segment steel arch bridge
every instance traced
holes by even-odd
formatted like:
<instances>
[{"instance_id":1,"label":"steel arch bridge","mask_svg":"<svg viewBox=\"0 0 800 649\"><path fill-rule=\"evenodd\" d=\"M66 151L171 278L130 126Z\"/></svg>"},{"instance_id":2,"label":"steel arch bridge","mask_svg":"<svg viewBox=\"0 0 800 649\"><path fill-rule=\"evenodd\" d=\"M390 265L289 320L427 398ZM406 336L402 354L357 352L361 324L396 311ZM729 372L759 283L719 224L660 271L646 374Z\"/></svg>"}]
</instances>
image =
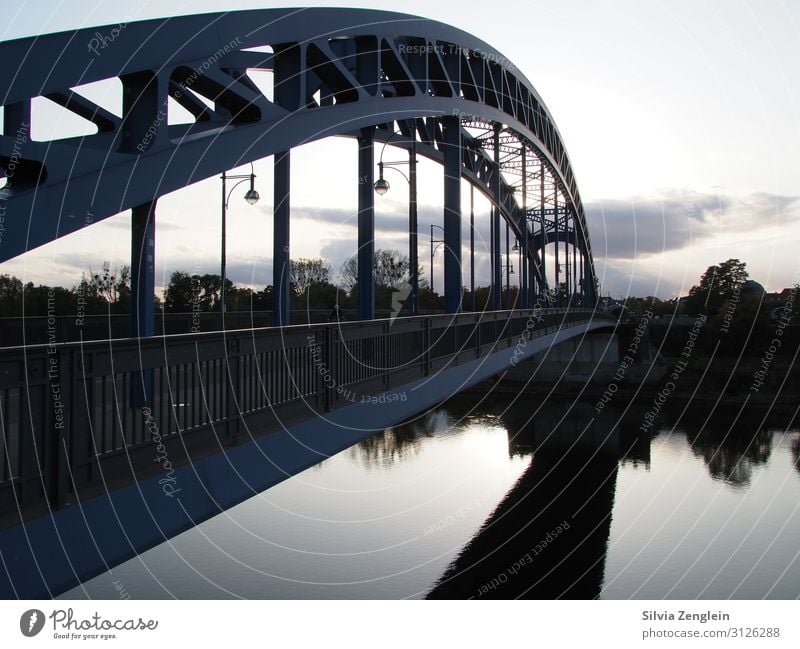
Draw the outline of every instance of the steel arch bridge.
<instances>
[{"instance_id":1,"label":"steel arch bridge","mask_svg":"<svg viewBox=\"0 0 800 649\"><path fill-rule=\"evenodd\" d=\"M132 209L133 326L140 335L153 334L155 205L158 197L252 160L274 155L275 190L274 255L275 325L288 324L290 194L290 152L292 147L335 135L359 138L359 192L359 285L373 286L372 263L374 228L374 141L390 143L444 164L445 303L449 313L461 309L461 178L466 179L491 200L492 306L501 308L501 217L521 245L520 307L531 306L535 297L564 286L569 296L580 294L582 306L595 305L597 285L585 215L569 158L551 115L529 80L497 50L466 32L435 21L386 11L312 8L254 10L186 16L85 29L0 43L0 98L3 108L0 165L7 184L1 191L0 263L123 211ZM52 102L94 125L96 134L39 143L30 139L33 101ZM81 95L81 85L111 79L120 80L122 115L116 115ZM176 102L195 118L190 124L169 124L170 103ZM363 290L358 310L361 319L375 317L372 293ZM410 223L410 256L416 268L416 223Z\"/></svg>"},{"instance_id":2,"label":"steel arch bridge","mask_svg":"<svg viewBox=\"0 0 800 649\"><path fill-rule=\"evenodd\" d=\"M97 27L0 43L0 105L3 109L0 162L6 185L0 190L0 263L127 210L131 210L132 331L138 338L9 348L0 352L0 597L50 597L196 524L385 427L391 426L560 342L614 325L609 317L594 310L598 289L585 215L569 158L551 115L530 82L500 52L462 30L421 18L383 11L317 8L256 10L188 16ZM231 168L269 156L274 156L274 325L289 325L290 164L292 147L334 135L358 140L358 286L373 286L374 222L376 143L404 148L409 154L409 256L414 269L417 252L415 173L417 155L444 166L445 314L375 321L373 291L359 292L359 321L154 337L155 227L157 198ZM462 179L491 201L491 310L462 314ZM33 142L41 102L51 102L95 127L92 135ZM501 221L520 243L520 307L501 311ZM85 85L110 80L119 88L119 115L82 95ZM176 104L193 116L189 123L175 124L169 113ZM567 308L545 308L563 284ZM155 451L164 448L172 466L153 465ZM355 391L371 399L350 400Z\"/></svg>"}]
</instances>

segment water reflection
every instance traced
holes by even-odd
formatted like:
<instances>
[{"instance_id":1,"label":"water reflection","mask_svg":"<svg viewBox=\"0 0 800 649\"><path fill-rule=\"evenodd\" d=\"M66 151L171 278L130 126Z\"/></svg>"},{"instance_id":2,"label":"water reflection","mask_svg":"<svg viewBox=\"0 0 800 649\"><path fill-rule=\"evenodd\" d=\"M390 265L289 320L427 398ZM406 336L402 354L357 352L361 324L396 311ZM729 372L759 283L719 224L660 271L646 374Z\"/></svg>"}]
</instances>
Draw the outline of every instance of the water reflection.
<instances>
[{"instance_id":1,"label":"water reflection","mask_svg":"<svg viewBox=\"0 0 800 649\"><path fill-rule=\"evenodd\" d=\"M726 483L736 488L746 487L750 484L755 469L766 465L771 457L774 430L768 428L768 422L776 423L781 419L777 413L770 413L756 407L741 412L739 408L716 407L709 410L693 406L673 418L681 426L688 422L687 438L693 453L704 461L712 478Z\"/></svg>"},{"instance_id":2,"label":"water reflection","mask_svg":"<svg viewBox=\"0 0 800 649\"><path fill-rule=\"evenodd\" d=\"M612 402L598 415L591 400L524 395L516 399L476 394L455 397L426 414L374 436L147 553L71 592L71 597L118 597L111 584L120 579L135 597L362 598L438 598L757 597L795 596L800 590L800 563L795 542L800 532L800 481L789 462L800 472L800 433L784 433L786 415L751 413L746 416L689 408L676 400L644 435L640 426L652 403Z\"/></svg>"},{"instance_id":3,"label":"water reflection","mask_svg":"<svg viewBox=\"0 0 800 649\"><path fill-rule=\"evenodd\" d=\"M639 428L649 404L626 404L625 408L610 407L598 415L592 403L553 398L539 402L513 403L495 402L492 409L508 431L509 454L532 454L530 465L426 596L432 599L469 598L589 599L607 595L603 590L619 469L650 472L654 439L675 441L659 444L659 453L679 451L687 445L693 457L701 458L710 478L738 492L749 488L755 468L767 466L772 456L774 429L767 427L782 419L780 413L697 412L679 403L673 412L665 411L659 425L646 434ZM675 567L705 551L715 543L712 520L730 528L733 538L751 536L749 519L733 522L724 509L699 511L678 505L662 514L671 518L672 533L691 537L698 530L703 531L691 544L676 549L673 541L662 545L649 540L658 530L658 506L652 511L652 501L639 503L642 494L628 493L624 514L636 520L635 506L649 507L648 516L657 515L648 525L625 530L627 541L664 552L650 570L657 573L674 555ZM740 580L762 596L770 591L753 574ZM666 597L677 584L657 578L652 592ZM698 503L716 496L696 475L693 486L701 496ZM707 584L701 579L688 585L687 594L701 597ZM800 434L790 442L796 469L800 464ZM664 488L679 496L686 493L667 484ZM639 573L635 578L647 583L652 575ZM695 573L703 574L702 566L694 566ZM726 556L735 557L739 547ZM710 524L710 537L703 530Z\"/></svg>"},{"instance_id":4,"label":"water reflection","mask_svg":"<svg viewBox=\"0 0 800 649\"><path fill-rule=\"evenodd\" d=\"M424 449L426 441L434 438L441 439L461 435L470 428L492 428L504 425L499 417L488 411L474 413L470 408L470 404L457 397L418 418L406 423L386 430L354 445L348 452L351 459L366 467L385 467L414 458Z\"/></svg>"},{"instance_id":5,"label":"water reflection","mask_svg":"<svg viewBox=\"0 0 800 649\"><path fill-rule=\"evenodd\" d=\"M725 432L724 434L704 428L689 443L694 454L703 458L712 477L725 482L733 486L743 488L750 484L755 468L768 462L771 454L773 432L763 429L759 430L754 434L743 434L739 432Z\"/></svg>"},{"instance_id":6,"label":"water reflection","mask_svg":"<svg viewBox=\"0 0 800 649\"><path fill-rule=\"evenodd\" d=\"M429 593L429 599L486 598L588 599L597 597L602 585L617 470L616 458L608 454L591 455L573 451L563 455L547 452L538 453L515 485Z\"/></svg>"}]
</instances>

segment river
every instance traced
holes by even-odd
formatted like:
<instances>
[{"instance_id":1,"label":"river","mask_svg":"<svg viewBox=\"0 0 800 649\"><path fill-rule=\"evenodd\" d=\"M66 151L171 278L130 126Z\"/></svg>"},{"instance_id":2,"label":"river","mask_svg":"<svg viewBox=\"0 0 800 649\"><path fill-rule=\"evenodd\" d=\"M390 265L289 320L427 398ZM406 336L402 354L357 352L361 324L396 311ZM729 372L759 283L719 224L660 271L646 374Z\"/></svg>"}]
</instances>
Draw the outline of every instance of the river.
<instances>
[{"instance_id":1,"label":"river","mask_svg":"<svg viewBox=\"0 0 800 649\"><path fill-rule=\"evenodd\" d=\"M458 396L404 424L378 434L62 595L68 598L398 598L797 598L800 590L800 429L789 424L793 416L755 411L738 415L737 408L670 403L657 425L644 435L639 428L648 405L611 404L598 417L591 401L524 395L516 399L476 393Z\"/></svg>"}]
</instances>

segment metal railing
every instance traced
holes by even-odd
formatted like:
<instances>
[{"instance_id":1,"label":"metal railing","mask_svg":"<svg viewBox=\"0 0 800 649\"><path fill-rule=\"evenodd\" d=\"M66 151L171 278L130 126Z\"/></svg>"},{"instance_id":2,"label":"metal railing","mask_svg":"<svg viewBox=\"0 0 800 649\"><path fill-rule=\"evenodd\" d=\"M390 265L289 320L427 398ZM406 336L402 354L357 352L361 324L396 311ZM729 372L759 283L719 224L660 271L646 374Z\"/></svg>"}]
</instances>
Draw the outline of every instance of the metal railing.
<instances>
[{"instance_id":1,"label":"metal railing","mask_svg":"<svg viewBox=\"0 0 800 649\"><path fill-rule=\"evenodd\" d=\"M469 361L517 344L526 329L532 337L599 317L588 310L547 309L534 311L489 312L429 316L271 328L8 348L0 350L0 515L19 522L19 513L29 516L145 477L293 423L392 389L452 365Z\"/></svg>"},{"instance_id":2,"label":"metal railing","mask_svg":"<svg viewBox=\"0 0 800 649\"><path fill-rule=\"evenodd\" d=\"M60 342L104 340L130 337L131 318L129 314L108 313L103 315L53 315L0 317L0 347L47 344L52 340ZM223 329L221 315L217 312L193 312L173 313L157 313L155 321L155 335L167 335L219 331ZM257 311L228 311L225 317L225 330L261 328L272 326L273 314L271 310ZM297 324L322 323L330 321L331 309L293 309L290 322ZM357 309L342 309L341 316L344 321L357 320ZM376 310L376 317L392 317L391 309Z\"/></svg>"}]
</instances>

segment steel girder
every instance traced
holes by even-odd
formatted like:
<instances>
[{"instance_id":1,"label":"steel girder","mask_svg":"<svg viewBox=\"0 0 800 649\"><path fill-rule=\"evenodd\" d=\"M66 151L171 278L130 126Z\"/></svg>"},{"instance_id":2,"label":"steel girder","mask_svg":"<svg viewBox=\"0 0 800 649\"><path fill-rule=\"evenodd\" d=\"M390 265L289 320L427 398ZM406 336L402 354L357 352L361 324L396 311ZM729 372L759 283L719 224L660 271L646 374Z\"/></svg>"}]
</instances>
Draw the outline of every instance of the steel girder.
<instances>
[{"instance_id":1,"label":"steel girder","mask_svg":"<svg viewBox=\"0 0 800 649\"><path fill-rule=\"evenodd\" d=\"M445 24L404 14L370 10L311 8L254 10L177 17L71 31L0 43L0 101L4 108L3 134L0 138L0 165L8 184L0 193L3 222L0 261L7 260L93 223L234 167L308 142L396 121L414 119L429 141L441 141L440 117L459 116L464 124L473 121L504 125L503 152L515 139L531 149L552 174L582 233L586 232L584 211L567 153L551 115L530 82L502 54L476 37ZM47 142L30 140L31 100L41 96L94 123L95 135ZM118 117L72 90L83 84L116 78L122 81L123 114ZM510 190L492 198L518 233L525 222ZM497 171L484 169L487 155L465 147L466 175L482 177ZM194 115L194 124L170 125L166 116L170 97ZM273 72L273 96L262 92L248 75L248 70ZM586 235L581 244L591 260L591 248Z\"/></svg>"}]
</instances>

